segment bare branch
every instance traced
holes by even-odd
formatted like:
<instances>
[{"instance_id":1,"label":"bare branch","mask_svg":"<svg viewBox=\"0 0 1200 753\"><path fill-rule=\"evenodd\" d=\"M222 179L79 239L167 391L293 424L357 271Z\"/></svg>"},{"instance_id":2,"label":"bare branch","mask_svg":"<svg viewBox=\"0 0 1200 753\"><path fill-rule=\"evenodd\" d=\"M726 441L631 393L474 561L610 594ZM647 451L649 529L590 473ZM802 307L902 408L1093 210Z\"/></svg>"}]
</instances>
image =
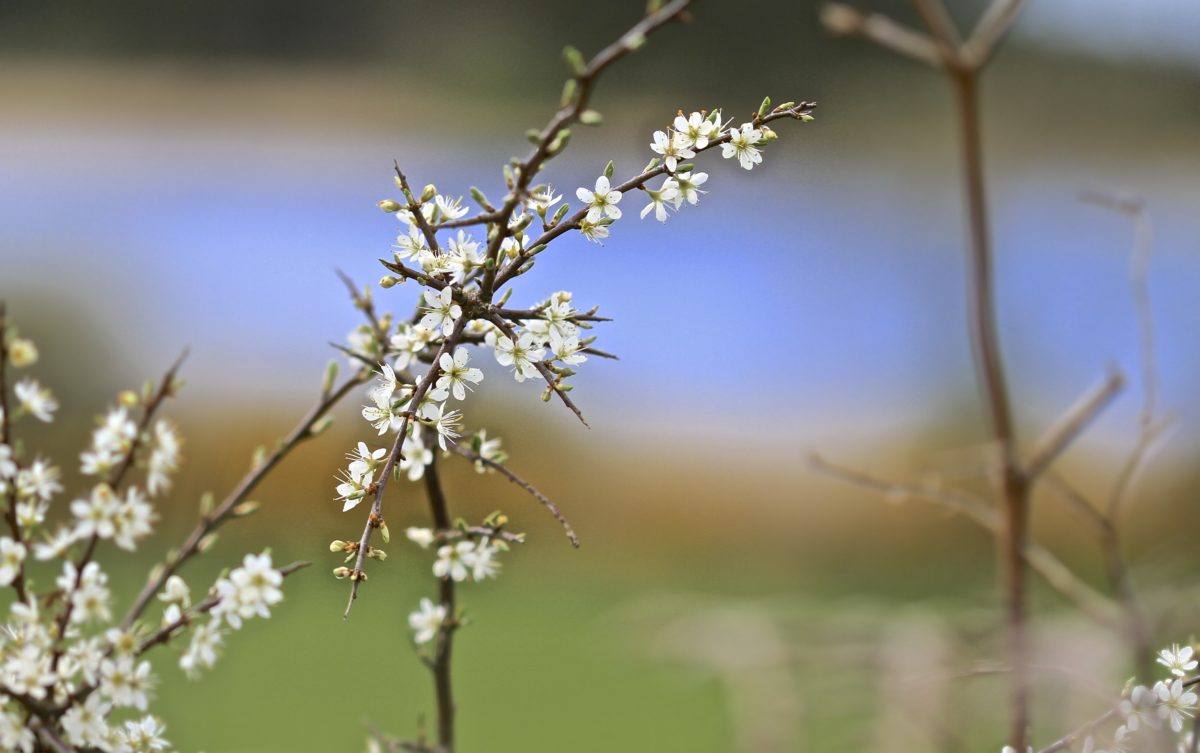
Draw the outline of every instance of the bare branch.
<instances>
[{"instance_id":1,"label":"bare branch","mask_svg":"<svg viewBox=\"0 0 1200 753\"><path fill-rule=\"evenodd\" d=\"M1024 0L993 0L981 17L968 39L960 48L960 54L967 64L977 68L982 66L990 59L996 45L1009 29L1024 4Z\"/></svg>"},{"instance_id":2,"label":"bare branch","mask_svg":"<svg viewBox=\"0 0 1200 753\"><path fill-rule=\"evenodd\" d=\"M563 528L572 545L577 548L580 546L579 538L566 518L555 504L531 484L519 476L505 465L485 457L465 446L456 442L448 443L454 451L465 458L484 465L499 472L512 482L520 487L542 504L550 512Z\"/></svg>"},{"instance_id":3,"label":"bare branch","mask_svg":"<svg viewBox=\"0 0 1200 753\"><path fill-rule=\"evenodd\" d=\"M821 10L821 19L827 30L834 34L859 36L901 55L937 68L942 65L942 57L935 42L925 34L898 23L887 16L877 13L863 13L845 3L826 3Z\"/></svg>"}]
</instances>

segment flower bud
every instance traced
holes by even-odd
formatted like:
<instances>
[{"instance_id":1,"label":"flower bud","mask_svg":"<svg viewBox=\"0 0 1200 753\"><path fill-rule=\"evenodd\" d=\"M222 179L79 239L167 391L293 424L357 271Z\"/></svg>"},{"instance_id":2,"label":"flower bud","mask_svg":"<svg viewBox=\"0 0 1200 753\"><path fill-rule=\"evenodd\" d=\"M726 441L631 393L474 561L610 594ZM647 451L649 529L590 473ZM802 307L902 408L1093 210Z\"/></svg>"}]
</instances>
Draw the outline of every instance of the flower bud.
<instances>
[{"instance_id":1,"label":"flower bud","mask_svg":"<svg viewBox=\"0 0 1200 753\"><path fill-rule=\"evenodd\" d=\"M8 347L8 355L12 363L16 367L21 368L33 365L38 359L38 352L33 342L27 339L21 338L13 338Z\"/></svg>"},{"instance_id":2,"label":"flower bud","mask_svg":"<svg viewBox=\"0 0 1200 753\"><path fill-rule=\"evenodd\" d=\"M261 507L261 503L257 501L247 501L235 506L231 511L233 516L238 517L246 517L253 514L255 512Z\"/></svg>"},{"instance_id":3,"label":"flower bud","mask_svg":"<svg viewBox=\"0 0 1200 753\"><path fill-rule=\"evenodd\" d=\"M138 395L133 390L123 390L117 395L118 402L122 405L129 408L136 407L139 403Z\"/></svg>"},{"instance_id":4,"label":"flower bud","mask_svg":"<svg viewBox=\"0 0 1200 753\"><path fill-rule=\"evenodd\" d=\"M576 76L582 76L586 71L586 65L583 57L579 50L571 46L568 46L563 49L563 57L572 73Z\"/></svg>"},{"instance_id":5,"label":"flower bud","mask_svg":"<svg viewBox=\"0 0 1200 753\"><path fill-rule=\"evenodd\" d=\"M347 542L340 540L333 540L329 545L329 550L332 552L341 552L345 551L347 546Z\"/></svg>"},{"instance_id":6,"label":"flower bud","mask_svg":"<svg viewBox=\"0 0 1200 753\"><path fill-rule=\"evenodd\" d=\"M437 190L435 184L427 184L424 188L421 195L420 200L423 203L433 200L437 194Z\"/></svg>"},{"instance_id":7,"label":"flower bud","mask_svg":"<svg viewBox=\"0 0 1200 753\"><path fill-rule=\"evenodd\" d=\"M332 571L334 576L338 579L344 579L349 576L352 572L350 568L343 566L339 566Z\"/></svg>"},{"instance_id":8,"label":"flower bud","mask_svg":"<svg viewBox=\"0 0 1200 753\"><path fill-rule=\"evenodd\" d=\"M393 276L383 276L379 281L379 287L385 289L389 289L402 282L402 280Z\"/></svg>"},{"instance_id":9,"label":"flower bud","mask_svg":"<svg viewBox=\"0 0 1200 753\"><path fill-rule=\"evenodd\" d=\"M386 213L395 213L404 207L398 202L391 199L386 199L378 202L377 204L382 211Z\"/></svg>"},{"instance_id":10,"label":"flower bud","mask_svg":"<svg viewBox=\"0 0 1200 753\"><path fill-rule=\"evenodd\" d=\"M588 109L579 114L579 119L580 123L586 126L598 126L602 124L603 120L603 116L597 110Z\"/></svg>"}]
</instances>

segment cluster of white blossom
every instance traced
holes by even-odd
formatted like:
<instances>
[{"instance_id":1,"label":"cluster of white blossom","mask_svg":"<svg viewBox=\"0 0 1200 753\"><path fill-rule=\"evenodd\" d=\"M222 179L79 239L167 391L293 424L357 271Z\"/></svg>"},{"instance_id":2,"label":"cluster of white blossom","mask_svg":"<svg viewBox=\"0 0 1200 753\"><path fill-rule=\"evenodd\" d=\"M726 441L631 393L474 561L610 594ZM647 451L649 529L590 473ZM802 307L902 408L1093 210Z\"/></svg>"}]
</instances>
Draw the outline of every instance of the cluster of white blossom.
<instances>
[{"instance_id":1,"label":"cluster of white blossom","mask_svg":"<svg viewBox=\"0 0 1200 753\"><path fill-rule=\"evenodd\" d=\"M1138 751L1162 750L1162 737L1166 727L1174 734L1178 753L1192 753L1194 730L1184 730L1186 721L1194 717L1200 698L1194 688L1200 684L1200 675L1193 675L1198 665L1193 646L1175 644L1158 652L1157 662L1168 670L1170 676L1156 682L1151 686L1135 685L1127 689L1116 708L1101 719L1115 718L1119 723L1106 744L1102 744L1095 735L1094 725L1087 725L1088 734L1078 736L1079 750L1085 753L1134 753ZM1013 746L1004 746L1001 753L1014 753Z\"/></svg>"},{"instance_id":2,"label":"cluster of white blossom","mask_svg":"<svg viewBox=\"0 0 1200 753\"><path fill-rule=\"evenodd\" d=\"M179 664L190 676L214 663L225 634L249 617L269 615L269 607L281 601L281 573L273 568L269 554L247 555L242 565L218 580L201 603L193 605L187 583L177 574L164 578L158 598L164 605L158 622L143 620L140 608L118 617L101 559L107 541L130 552L152 531L155 513L146 496L164 492L180 462L181 440L170 422L151 420L160 403L178 388L170 374L158 392L149 387L141 394L122 392L117 406L98 418L88 447L80 456L82 475L97 478L92 487L65 506L64 515L51 532L47 521L63 488L58 467L40 456L28 459L28 450L13 437L19 421L27 415L51 423L59 405L49 390L28 377L12 385L15 410L3 412L9 402L7 369L29 367L37 361L37 348L7 325L0 310L0 495L8 530L0 539L0 584L13 594L0 622L0 749L25 753L41 750L146 753L169 750L162 721L148 712L156 680L145 654L152 648L191 634ZM35 583L46 580L54 586L44 592L35 590ZM141 470L146 492L130 479Z\"/></svg>"},{"instance_id":3,"label":"cluster of white blossom","mask_svg":"<svg viewBox=\"0 0 1200 753\"><path fill-rule=\"evenodd\" d=\"M574 192L582 206L574 211L549 184L531 185L530 177L565 144L566 131L530 132L537 147L527 162L515 161L504 168L507 192L498 210L478 188L469 192L481 211L474 217L462 198L441 194L433 184L415 193L398 167L395 182L404 197L378 202L403 224L380 286L386 290L411 280L421 285L412 316L377 315L370 290L353 295L368 320L349 334L346 352L353 364L370 368L376 374L361 415L386 442L378 447L359 441L335 479L336 499L347 512L366 501L371 509L362 535L355 540L334 540L329 549L347 557L333 575L353 581L352 605L367 559L384 560L387 554L369 543L374 529L388 542L381 501L390 479L424 480L437 451L464 455L481 472L500 468L508 475L500 442L480 431L462 444L464 402L486 379L471 350L482 347L519 382L544 380L543 401L558 397L583 419L569 397L569 379L591 355L609 356L595 348L595 337L586 332L601 317L575 306L571 292L557 291L526 309L506 308L512 280L528 272L548 245L571 229L596 242L608 235L610 225L622 217L621 201L626 192L643 189L651 201L641 212L665 221L670 211L697 204L709 177L687 161L714 147L749 171L762 161L762 149L777 136L766 124L783 116L808 122L811 103L789 103L773 108L767 98L751 121L737 125L723 119L721 110L678 113L670 127L654 132L650 147L656 155L639 174L622 183L613 183L615 165L610 161L593 186ZM497 552L505 547L504 540L462 525L449 529L409 528L409 538L425 547L438 543L433 575L447 584L495 577L498 571ZM447 604L424 600L410 618L419 643L430 642L446 625L458 625ZM573 533L552 504L548 505L575 541ZM573 96L570 84L564 95L564 108ZM661 175L662 183L653 189L648 183Z\"/></svg>"}]
</instances>

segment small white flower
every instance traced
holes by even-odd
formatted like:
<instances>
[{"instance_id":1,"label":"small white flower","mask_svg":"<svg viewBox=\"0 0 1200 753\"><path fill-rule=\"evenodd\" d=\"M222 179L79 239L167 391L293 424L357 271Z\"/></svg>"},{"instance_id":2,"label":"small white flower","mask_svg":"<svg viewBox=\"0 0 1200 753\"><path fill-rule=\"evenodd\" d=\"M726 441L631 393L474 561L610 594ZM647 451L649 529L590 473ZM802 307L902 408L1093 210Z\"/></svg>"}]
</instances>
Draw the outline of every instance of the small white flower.
<instances>
[{"instance_id":1,"label":"small white flower","mask_svg":"<svg viewBox=\"0 0 1200 753\"><path fill-rule=\"evenodd\" d=\"M195 628L188 647L180 658L180 666L189 678L196 678L199 674L201 668L211 668L215 663L218 657L218 649L222 645L224 636L221 630L221 619L215 618Z\"/></svg>"},{"instance_id":2,"label":"small white flower","mask_svg":"<svg viewBox=\"0 0 1200 753\"><path fill-rule=\"evenodd\" d=\"M435 198L435 204L437 209L441 216L441 221L450 221L458 219L466 215L468 211L467 207L462 204L462 197L457 197L452 199L438 194Z\"/></svg>"},{"instance_id":3,"label":"small white flower","mask_svg":"<svg viewBox=\"0 0 1200 753\"><path fill-rule=\"evenodd\" d=\"M579 224L579 231L586 239L599 245L604 245L600 242L609 236L610 232L606 225L589 221L585 219Z\"/></svg>"},{"instance_id":4,"label":"small white flower","mask_svg":"<svg viewBox=\"0 0 1200 753\"><path fill-rule=\"evenodd\" d=\"M42 421L48 423L53 420L53 414L59 406L49 390L40 386L38 382L32 379L26 378L14 384L14 394L23 409Z\"/></svg>"},{"instance_id":5,"label":"small white flower","mask_svg":"<svg viewBox=\"0 0 1200 753\"><path fill-rule=\"evenodd\" d=\"M61 722L67 742L74 746L89 747L103 747L110 732L105 720L111 709L111 704L104 703L99 693L92 693L82 705L73 705L63 716Z\"/></svg>"},{"instance_id":6,"label":"small white flower","mask_svg":"<svg viewBox=\"0 0 1200 753\"><path fill-rule=\"evenodd\" d=\"M677 192L674 200L675 208L679 209L685 200L692 205L696 205L699 199L699 195L707 192L699 190L699 186L704 184L709 177L707 173L701 172L695 172L678 173L675 177Z\"/></svg>"},{"instance_id":7,"label":"small white flower","mask_svg":"<svg viewBox=\"0 0 1200 753\"><path fill-rule=\"evenodd\" d=\"M720 119L719 110L710 117L705 117L701 112L693 112L685 119L681 113L676 117L673 124L682 144L686 147L700 149L707 148L709 139L718 131L717 123Z\"/></svg>"},{"instance_id":8,"label":"small white flower","mask_svg":"<svg viewBox=\"0 0 1200 753\"><path fill-rule=\"evenodd\" d=\"M424 476L425 469L434 459L433 452L425 446L420 432L414 432L405 445L403 455L398 464L400 471L406 473L408 480L416 482Z\"/></svg>"},{"instance_id":9,"label":"small white flower","mask_svg":"<svg viewBox=\"0 0 1200 753\"><path fill-rule=\"evenodd\" d=\"M1128 730L1133 731L1139 730L1143 723L1151 727L1158 727L1158 718L1154 712L1157 702L1156 694L1145 686L1139 685L1133 688L1128 699L1122 700L1118 707L1118 709L1124 718Z\"/></svg>"},{"instance_id":10,"label":"small white flower","mask_svg":"<svg viewBox=\"0 0 1200 753\"><path fill-rule=\"evenodd\" d=\"M746 123L739 128L731 129L729 133L731 140L722 145L722 157L727 158L736 156L741 166L746 170L750 170L757 164L762 163L762 156L756 145L762 138L762 132L754 128L752 124Z\"/></svg>"},{"instance_id":11,"label":"small white flower","mask_svg":"<svg viewBox=\"0 0 1200 753\"><path fill-rule=\"evenodd\" d=\"M668 134L662 131L655 131L650 148L655 152L662 155L664 164L669 172L673 173L677 170L679 160L693 158L696 154L689 147L692 142L685 136L678 133Z\"/></svg>"},{"instance_id":12,"label":"small white flower","mask_svg":"<svg viewBox=\"0 0 1200 753\"><path fill-rule=\"evenodd\" d=\"M178 604L185 608L190 607L191 603L190 590L186 582L179 575L171 575L165 582L163 590L157 597L159 600L169 604Z\"/></svg>"},{"instance_id":13,"label":"small white flower","mask_svg":"<svg viewBox=\"0 0 1200 753\"><path fill-rule=\"evenodd\" d=\"M20 572L27 554L26 546L8 537L0 538L0 586L6 586L12 583Z\"/></svg>"},{"instance_id":14,"label":"small white flower","mask_svg":"<svg viewBox=\"0 0 1200 753\"><path fill-rule=\"evenodd\" d=\"M408 527L405 533L407 538L411 541L415 543L423 549L427 549L432 544L435 539L435 534L431 529L418 527Z\"/></svg>"},{"instance_id":15,"label":"small white flower","mask_svg":"<svg viewBox=\"0 0 1200 753\"><path fill-rule=\"evenodd\" d=\"M658 221L665 222L668 216L666 204L676 202L679 196L678 186L673 178L667 178L662 185L659 190L645 189L652 201L641 212L640 216L643 220L652 209Z\"/></svg>"},{"instance_id":16,"label":"small white flower","mask_svg":"<svg viewBox=\"0 0 1200 753\"><path fill-rule=\"evenodd\" d=\"M148 704L147 694L155 682L149 662L136 663L133 656L122 656L115 660L107 659L101 663L101 681L99 687L100 692L110 700L115 707L135 707L140 711L145 711Z\"/></svg>"},{"instance_id":17,"label":"small white flower","mask_svg":"<svg viewBox=\"0 0 1200 753\"><path fill-rule=\"evenodd\" d=\"M470 357L469 351L464 347L458 347L453 355L443 352L438 362L443 374L436 382L437 389L448 391L458 400L464 400L469 387L468 383L477 384L483 380L483 374L480 369L466 367Z\"/></svg>"},{"instance_id":18,"label":"small white flower","mask_svg":"<svg viewBox=\"0 0 1200 753\"><path fill-rule=\"evenodd\" d=\"M495 354L498 363L503 366L513 366L515 379L520 382L538 376L538 371L535 364L543 359L544 352L542 348L534 346L532 335L527 332L521 334L515 342L507 336L501 336L496 339Z\"/></svg>"},{"instance_id":19,"label":"small white flower","mask_svg":"<svg viewBox=\"0 0 1200 753\"><path fill-rule=\"evenodd\" d=\"M580 187L576 192L578 199L589 206L586 217L588 223L598 223L604 216L617 221L622 215L621 210L616 206L623 196L620 192L611 190L610 182L607 176L602 175L597 178L593 191Z\"/></svg>"},{"instance_id":20,"label":"small white flower","mask_svg":"<svg viewBox=\"0 0 1200 753\"><path fill-rule=\"evenodd\" d=\"M171 744L161 736L165 729L165 725L152 716L146 716L139 720L126 720L124 726L124 734L125 744L138 753L155 753L166 750Z\"/></svg>"},{"instance_id":21,"label":"small white flower","mask_svg":"<svg viewBox=\"0 0 1200 753\"><path fill-rule=\"evenodd\" d=\"M475 550L475 542L464 540L456 543L439 547L433 569L434 575L439 578L449 578L456 582L466 581L470 574L470 567L469 558Z\"/></svg>"},{"instance_id":22,"label":"small white flower","mask_svg":"<svg viewBox=\"0 0 1200 753\"><path fill-rule=\"evenodd\" d=\"M1194 650L1190 645L1181 646L1174 644L1169 648L1161 650L1158 655L1157 662L1163 665L1175 676L1184 677L1188 671L1195 669L1198 665L1197 660L1193 658Z\"/></svg>"},{"instance_id":23,"label":"small white flower","mask_svg":"<svg viewBox=\"0 0 1200 753\"><path fill-rule=\"evenodd\" d=\"M490 545L489 541L484 539L479 545L463 556L464 563L471 569L471 577L476 581L480 581L498 576L501 563L496 559L497 549Z\"/></svg>"},{"instance_id":24,"label":"small white flower","mask_svg":"<svg viewBox=\"0 0 1200 753\"><path fill-rule=\"evenodd\" d=\"M49 501L54 494L62 490L60 482L60 470L41 459L37 459L27 468L19 469L15 483L19 497L35 497L43 501Z\"/></svg>"},{"instance_id":25,"label":"small white flower","mask_svg":"<svg viewBox=\"0 0 1200 753\"><path fill-rule=\"evenodd\" d=\"M18 471L18 465L14 462L12 448L6 444L0 444L0 480L14 478ZM2 409L0 409L0 420L3 416Z\"/></svg>"},{"instance_id":26,"label":"small white flower","mask_svg":"<svg viewBox=\"0 0 1200 753\"><path fill-rule=\"evenodd\" d=\"M447 608L441 604L434 604L429 598L421 598L419 609L411 613L408 618L410 627L415 631L414 641L418 644L423 644L432 640L444 624L447 614Z\"/></svg>"},{"instance_id":27,"label":"small white flower","mask_svg":"<svg viewBox=\"0 0 1200 753\"><path fill-rule=\"evenodd\" d=\"M76 519L75 534L78 539L94 536L105 539L111 538L116 534L119 511L119 501L107 484L100 484L94 487L88 499L79 499L72 502L69 508Z\"/></svg>"},{"instance_id":28,"label":"small white flower","mask_svg":"<svg viewBox=\"0 0 1200 753\"><path fill-rule=\"evenodd\" d=\"M438 444L443 451L447 451L446 440L453 440L460 436L458 429L461 428L461 414L459 410L444 411L444 405L433 404L425 407L423 411L426 418L432 423L438 434Z\"/></svg>"},{"instance_id":29,"label":"small white flower","mask_svg":"<svg viewBox=\"0 0 1200 753\"><path fill-rule=\"evenodd\" d=\"M428 312L422 318L420 324L427 329L434 330L440 329L443 334L448 336L452 332L455 322L462 314L462 308L452 300L453 291L449 285L439 291L425 291L423 295L426 304L423 308Z\"/></svg>"},{"instance_id":30,"label":"small white flower","mask_svg":"<svg viewBox=\"0 0 1200 753\"><path fill-rule=\"evenodd\" d=\"M530 193L526 201L527 205L531 210L543 215L552 207L562 200L562 195L556 195L551 186L547 185Z\"/></svg>"},{"instance_id":31,"label":"small white flower","mask_svg":"<svg viewBox=\"0 0 1200 753\"><path fill-rule=\"evenodd\" d=\"M1182 731L1185 716L1191 718L1197 706L1198 698L1196 693L1185 689L1181 679L1175 679L1169 684L1162 681L1157 682L1153 689L1159 702L1158 711L1160 718L1168 720L1173 731L1177 733Z\"/></svg>"}]
</instances>

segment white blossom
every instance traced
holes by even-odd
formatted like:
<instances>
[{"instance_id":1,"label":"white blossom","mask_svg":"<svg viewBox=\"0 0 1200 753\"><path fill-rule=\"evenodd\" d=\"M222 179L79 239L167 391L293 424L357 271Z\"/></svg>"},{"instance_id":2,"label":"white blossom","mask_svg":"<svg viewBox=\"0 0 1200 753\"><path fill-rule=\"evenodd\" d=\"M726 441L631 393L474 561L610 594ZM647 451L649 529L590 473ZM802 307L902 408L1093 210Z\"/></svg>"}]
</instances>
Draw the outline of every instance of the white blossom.
<instances>
[{"instance_id":1,"label":"white blossom","mask_svg":"<svg viewBox=\"0 0 1200 753\"><path fill-rule=\"evenodd\" d=\"M464 540L453 544L449 544L439 547L433 569L434 575L439 578L448 578L459 583L469 578L471 565L469 557L475 550L475 542Z\"/></svg>"},{"instance_id":2,"label":"white blossom","mask_svg":"<svg viewBox=\"0 0 1200 753\"><path fill-rule=\"evenodd\" d=\"M436 383L437 389L447 391L460 401L465 399L467 389L471 389L467 383L477 384L483 380L483 374L480 369L466 367L471 355L466 347L458 347L453 354L443 352L439 360L439 366L442 372Z\"/></svg>"},{"instance_id":3,"label":"white blossom","mask_svg":"<svg viewBox=\"0 0 1200 753\"><path fill-rule=\"evenodd\" d=\"M717 110L711 117L705 117L701 112L693 112L685 119L681 113L676 117L673 122L675 133L679 136L681 144L688 148L703 149L708 146L709 139L713 137L719 129L718 124L721 114Z\"/></svg>"},{"instance_id":4,"label":"white blossom","mask_svg":"<svg viewBox=\"0 0 1200 753\"><path fill-rule=\"evenodd\" d=\"M23 409L43 422L50 423L53 419L53 414L59 406L50 391L31 378L26 378L17 382L14 386L14 394Z\"/></svg>"},{"instance_id":5,"label":"white blossom","mask_svg":"<svg viewBox=\"0 0 1200 753\"><path fill-rule=\"evenodd\" d=\"M427 549L432 544L435 539L435 534L431 529L419 527L408 527L405 532L407 538L411 541L415 543L423 549Z\"/></svg>"},{"instance_id":6,"label":"white blossom","mask_svg":"<svg viewBox=\"0 0 1200 753\"><path fill-rule=\"evenodd\" d=\"M196 678L202 668L211 668L215 663L218 657L218 651L223 642L224 635L221 629L221 619L214 618L194 629L189 645L180 658L180 666L189 678Z\"/></svg>"},{"instance_id":7,"label":"white blossom","mask_svg":"<svg viewBox=\"0 0 1200 753\"><path fill-rule=\"evenodd\" d=\"M701 172L676 173L675 177L677 192L674 199L675 208L679 209L685 200L692 205L696 205L699 199L699 195L707 192L699 190L699 186L704 184L709 177L707 173Z\"/></svg>"},{"instance_id":8,"label":"white blossom","mask_svg":"<svg viewBox=\"0 0 1200 753\"><path fill-rule=\"evenodd\" d=\"M507 336L496 337L495 355L499 364L503 366L513 366L515 379L520 382L537 376L538 372L535 364L541 360L544 354L543 350L534 346L532 335L527 332L520 335L515 342Z\"/></svg>"},{"instance_id":9,"label":"white blossom","mask_svg":"<svg viewBox=\"0 0 1200 753\"><path fill-rule=\"evenodd\" d=\"M110 732L105 720L112 707L110 703L105 703L99 693L92 693L82 705L78 704L71 707L63 716L61 722L67 742L75 746L92 747L100 747L104 745Z\"/></svg>"},{"instance_id":10,"label":"white blossom","mask_svg":"<svg viewBox=\"0 0 1200 753\"><path fill-rule=\"evenodd\" d=\"M762 138L762 132L754 128L752 124L746 123L739 128L729 129L730 141L722 145L722 157L727 158L736 156L743 169L750 170L762 161L762 156L756 145Z\"/></svg>"},{"instance_id":11,"label":"white blossom","mask_svg":"<svg viewBox=\"0 0 1200 753\"><path fill-rule=\"evenodd\" d=\"M214 587L219 599L218 605L212 610L213 617L223 617L232 628L240 629L243 619L257 616L266 618L270 616L269 608L282 600L283 596L281 589L282 574L273 568L270 553L264 553L260 555L246 554L242 566L232 571L227 578L219 579Z\"/></svg>"},{"instance_id":12,"label":"white blossom","mask_svg":"<svg viewBox=\"0 0 1200 753\"><path fill-rule=\"evenodd\" d=\"M667 209L668 202L674 204L679 196L678 186L673 178L667 178L658 190L645 189L652 202L644 208L639 217L643 219L653 210L655 214L655 218L661 222L665 222L668 216Z\"/></svg>"},{"instance_id":13,"label":"white blossom","mask_svg":"<svg viewBox=\"0 0 1200 753\"><path fill-rule=\"evenodd\" d=\"M1194 670L1198 665L1197 660L1193 658L1195 650L1189 645L1181 646L1174 644L1169 648L1159 651L1157 662L1165 667L1175 676L1184 677L1188 671Z\"/></svg>"},{"instance_id":14,"label":"white blossom","mask_svg":"<svg viewBox=\"0 0 1200 753\"><path fill-rule=\"evenodd\" d=\"M619 219L622 215L621 210L616 206L622 198L622 193L611 189L608 176L600 175L596 181L593 191L580 187L576 192L578 199L589 206L585 219L590 223L596 223L606 217L613 220Z\"/></svg>"},{"instance_id":15,"label":"white blossom","mask_svg":"<svg viewBox=\"0 0 1200 753\"><path fill-rule=\"evenodd\" d=\"M653 151L661 155L668 171L673 173L677 170L679 159L689 159L695 157L695 152L688 148L692 142L687 136L674 131L670 135L660 130L653 134L653 141L650 146Z\"/></svg>"},{"instance_id":16,"label":"white blossom","mask_svg":"<svg viewBox=\"0 0 1200 753\"><path fill-rule=\"evenodd\" d=\"M434 604L429 598L422 598L418 610L411 613L408 618L410 627L415 631L414 640L416 644L423 644L432 640L437 634L446 620L447 610L443 604Z\"/></svg>"},{"instance_id":17,"label":"white blossom","mask_svg":"<svg viewBox=\"0 0 1200 753\"><path fill-rule=\"evenodd\" d=\"M1158 700L1158 713L1161 719L1168 720L1173 731L1181 733L1185 717L1192 717L1197 705L1198 697L1195 692L1184 688L1182 680L1177 678L1169 683L1162 681L1156 683L1153 690Z\"/></svg>"},{"instance_id":18,"label":"white blossom","mask_svg":"<svg viewBox=\"0 0 1200 753\"><path fill-rule=\"evenodd\" d=\"M453 301L453 289L448 285L439 292L435 291L427 291L423 292L426 313L422 318L420 324L427 329L434 330L440 329L443 334L448 336L452 332L455 322L462 314L462 308Z\"/></svg>"},{"instance_id":19,"label":"white blossom","mask_svg":"<svg viewBox=\"0 0 1200 753\"><path fill-rule=\"evenodd\" d=\"M21 571L27 552L26 548L23 544L8 537L2 537L0 541L0 586L6 586L12 583Z\"/></svg>"}]
</instances>

